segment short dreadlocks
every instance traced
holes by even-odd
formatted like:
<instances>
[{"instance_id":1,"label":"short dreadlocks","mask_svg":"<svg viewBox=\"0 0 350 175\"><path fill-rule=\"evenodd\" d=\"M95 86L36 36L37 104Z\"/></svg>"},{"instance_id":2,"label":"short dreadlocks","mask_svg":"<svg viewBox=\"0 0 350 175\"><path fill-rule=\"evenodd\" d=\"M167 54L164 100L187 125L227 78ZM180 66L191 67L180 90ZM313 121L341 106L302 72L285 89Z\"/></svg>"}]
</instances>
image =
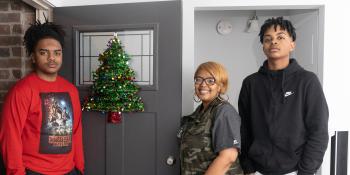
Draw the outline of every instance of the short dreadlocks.
<instances>
[{"instance_id":1,"label":"short dreadlocks","mask_svg":"<svg viewBox=\"0 0 350 175\"><path fill-rule=\"evenodd\" d=\"M266 20L262 26L259 34L260 38L260 42L263 43L263 38L265 33L269 28L273 26L276 31L278 25L279 26L282 30L286 30L290 36L291 36L293 41L297 40L296 39L296 34L295 29L290 21L288 20L283 19L283 17L279 17L275 18L271 18Z\"/></svg>"}]
</instances>

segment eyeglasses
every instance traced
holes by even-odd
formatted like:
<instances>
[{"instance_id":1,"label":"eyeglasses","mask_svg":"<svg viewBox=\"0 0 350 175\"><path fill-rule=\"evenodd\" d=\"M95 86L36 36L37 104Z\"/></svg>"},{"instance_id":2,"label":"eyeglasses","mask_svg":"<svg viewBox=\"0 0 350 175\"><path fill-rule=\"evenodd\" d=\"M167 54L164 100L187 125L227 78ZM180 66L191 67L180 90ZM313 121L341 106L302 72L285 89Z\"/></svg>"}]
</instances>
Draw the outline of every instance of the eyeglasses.
<instances>
[{"instance_id":1,"label":"eyeglasses","mask_svg":"<svg viewBox=\"0 0 350 175\"><path fill-rule=\"evenodd\" d=\"M202 77L195 77L194 79L194 83L197 85L201 85L204 81L206 84L206 85L210 86L215 84L216 82L215 78L213 77L204 78Z\"/></svg>"}]
</instances>

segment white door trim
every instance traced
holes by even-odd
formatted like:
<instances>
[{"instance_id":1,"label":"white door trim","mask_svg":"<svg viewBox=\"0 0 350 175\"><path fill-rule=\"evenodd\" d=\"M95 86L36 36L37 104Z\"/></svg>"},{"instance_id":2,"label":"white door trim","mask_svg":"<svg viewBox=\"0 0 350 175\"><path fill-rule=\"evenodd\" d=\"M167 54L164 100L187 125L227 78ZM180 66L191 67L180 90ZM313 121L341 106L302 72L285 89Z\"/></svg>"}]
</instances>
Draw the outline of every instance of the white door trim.
<instances>
[{"instance_id":1,"label":"white door trim","mask_svg":"<svg viewBox=\"0 0 350 175\"><path fill-rule=\"evenodd\" d=\"M47 20L52 21L53 19L53 7L56 7L53 4L46 0L21 0L36 9L36 20L38 20L42 22L46 20L44 19L49 19Z\"/></svg>"}]
</instances>

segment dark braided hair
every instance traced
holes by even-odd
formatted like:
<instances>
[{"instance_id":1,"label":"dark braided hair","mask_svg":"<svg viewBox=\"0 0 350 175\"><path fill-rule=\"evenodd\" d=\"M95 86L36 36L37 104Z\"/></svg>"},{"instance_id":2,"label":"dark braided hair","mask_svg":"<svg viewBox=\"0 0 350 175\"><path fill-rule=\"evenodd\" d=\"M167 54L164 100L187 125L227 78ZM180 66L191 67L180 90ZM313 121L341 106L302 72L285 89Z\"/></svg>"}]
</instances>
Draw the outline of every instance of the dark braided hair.
<instances>
[{"instance_id":1,"label":"dark braided hair","mask_svg":"<svg viewBox=\"0 0 350 175\"><path fill-rule=\"evenodd\" d=\"M35 48L37 44L41 39L50 38L57 40L61 45L63 48L64 43L64 39L65 33L62 28L62 27L46 20L43 24L38 20L31 24L30 26L26 31L24 37L24 44L26 48L27 54L30 55L33 53Z\"/></svg>"},{"instance_id":2,"label":"dark braided hair","mask_svg":"<svg viewBox=\"0 0 350 175\"><path fill-rule=\"evenodd\" d=\"M265 33L269 28L273 26L275 30L277 30L277 26L281 26L279 27L283 30L286 30L291 37L294 42L296 40L296 36L295 29L292 24L289 20L283 19L283 17L276 17L278 18L273 18L267 19L261 27L260 33L259 34L260 38L260 42L263 43L263 38Z\"/></svg>"}]
</instances>

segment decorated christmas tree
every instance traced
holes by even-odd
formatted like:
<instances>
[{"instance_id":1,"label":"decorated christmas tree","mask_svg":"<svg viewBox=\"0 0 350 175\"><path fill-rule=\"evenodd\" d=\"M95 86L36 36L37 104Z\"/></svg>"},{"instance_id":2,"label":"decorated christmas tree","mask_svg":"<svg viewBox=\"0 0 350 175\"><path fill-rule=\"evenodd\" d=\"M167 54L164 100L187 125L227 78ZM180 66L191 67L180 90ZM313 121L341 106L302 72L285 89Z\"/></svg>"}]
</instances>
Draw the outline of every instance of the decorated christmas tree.
<instances>
[{"instance_id":1,"label":"decorated christmas tree","mask_svg":"<svg viewBox=\"0 0 350 175\"><path fill-rule=\"evenodd\" d=\"M144 111L144 105L137 93L139 91L139 87L135 85L133 81L135 78L135 72L128 66L130 58L125 52L123 48L119 39L116 36L110 40L107 45L108 47L104 52L100 54L98 59L101 64L98 68L93 74L93 81L91 96L86 98L83 106L83 110L91 111L90 110L105 112L108 113L108 122L113 123L121 123L121 116L122 112L140 111Z\"/></svg>"}]
</instances>

